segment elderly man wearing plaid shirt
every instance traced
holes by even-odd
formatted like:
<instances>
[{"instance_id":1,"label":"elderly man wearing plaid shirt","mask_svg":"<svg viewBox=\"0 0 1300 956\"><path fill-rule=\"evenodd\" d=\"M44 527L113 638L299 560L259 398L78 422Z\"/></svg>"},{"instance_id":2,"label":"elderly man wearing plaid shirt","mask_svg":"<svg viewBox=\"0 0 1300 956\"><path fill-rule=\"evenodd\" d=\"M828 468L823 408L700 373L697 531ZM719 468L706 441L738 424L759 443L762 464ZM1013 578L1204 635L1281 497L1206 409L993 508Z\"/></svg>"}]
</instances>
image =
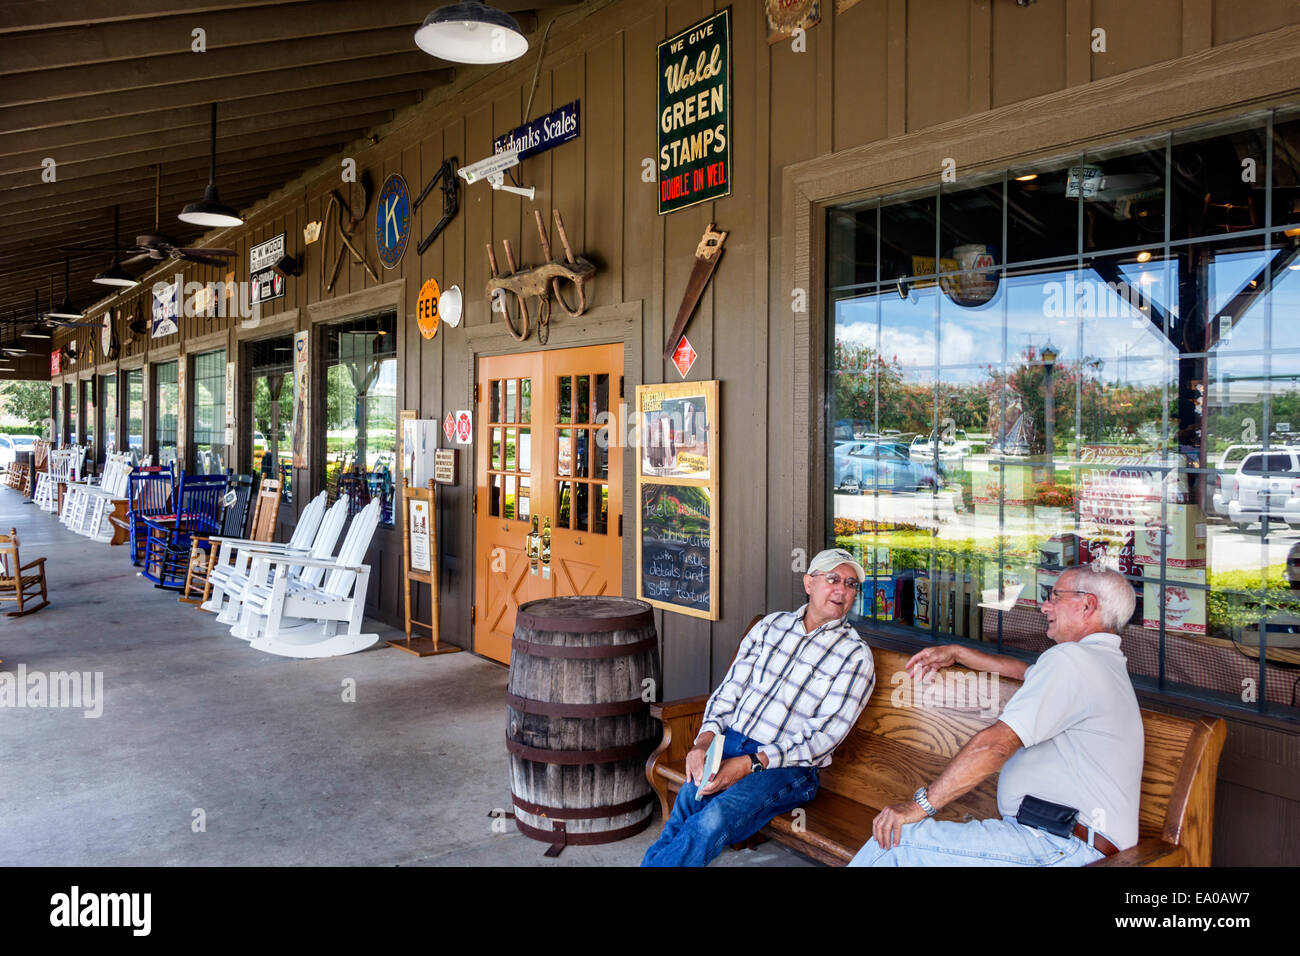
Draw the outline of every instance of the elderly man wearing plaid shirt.
<instances>
[{"instance_id":1,"label":"elderly man wearing plaid shirt","mask_svg":"<svg viewBox=\"0 0 1300 956\"><path fill-rule=\"evenodd\" d=\"M803 578L809 601L796 611L770 614L746 635L726 676L708 701L701 729L686 760L686 778L659 839L646 851L642 866L705 866L727 846L752 836L770 820L811 800L817 790L819 769L831 764L831 754L855 723L874 687L874 666L870 649L846 620L866 574L848 551L832 549L817 554ZM703 779L705 753L716 734L725 734L722 765L708 782Z\"/></svg>"}]
</instances>

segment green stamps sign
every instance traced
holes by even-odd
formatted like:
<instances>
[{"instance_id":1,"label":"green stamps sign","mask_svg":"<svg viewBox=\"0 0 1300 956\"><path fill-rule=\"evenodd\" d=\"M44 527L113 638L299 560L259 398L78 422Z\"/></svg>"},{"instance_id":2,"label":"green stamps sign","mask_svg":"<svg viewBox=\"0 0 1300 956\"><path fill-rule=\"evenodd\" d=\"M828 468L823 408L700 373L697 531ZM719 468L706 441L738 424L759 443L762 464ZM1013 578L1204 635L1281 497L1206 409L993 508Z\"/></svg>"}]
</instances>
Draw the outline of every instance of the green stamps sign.
<instances>
[{"instance_id":1,"label":"green stamps sign","mask_svg":"<svg viewBox=\"0 0 1300 956\"><path fill-rule=\"evenodd\" d=\"M730 7L697 23L658 45L658 151L659 214L663 214L729 195L731 190L730 109Z\"/></svg>"}]
</instances>

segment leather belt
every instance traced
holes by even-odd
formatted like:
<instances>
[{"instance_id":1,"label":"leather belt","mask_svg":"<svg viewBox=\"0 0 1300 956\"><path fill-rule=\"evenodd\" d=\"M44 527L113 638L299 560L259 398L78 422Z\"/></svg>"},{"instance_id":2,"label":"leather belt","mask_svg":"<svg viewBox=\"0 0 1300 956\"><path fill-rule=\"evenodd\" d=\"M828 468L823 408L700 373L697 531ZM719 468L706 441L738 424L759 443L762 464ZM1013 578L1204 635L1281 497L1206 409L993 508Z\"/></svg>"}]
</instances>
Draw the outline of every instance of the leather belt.
<instances>
[{"instance_id":1,"label":"leather belt","mask_svg":"<svg viewBox=\"0 0 1300 956\"><path fill-rule=\"evenodd\" d=\"M1092 830L1092 846L1099 851L1107 858L1119 852L1117 847L1098 831ZM1076 823L1072 834L1086 844L1089 842L1089 828L1081 823Z\"/></svg>"}]
</instances>

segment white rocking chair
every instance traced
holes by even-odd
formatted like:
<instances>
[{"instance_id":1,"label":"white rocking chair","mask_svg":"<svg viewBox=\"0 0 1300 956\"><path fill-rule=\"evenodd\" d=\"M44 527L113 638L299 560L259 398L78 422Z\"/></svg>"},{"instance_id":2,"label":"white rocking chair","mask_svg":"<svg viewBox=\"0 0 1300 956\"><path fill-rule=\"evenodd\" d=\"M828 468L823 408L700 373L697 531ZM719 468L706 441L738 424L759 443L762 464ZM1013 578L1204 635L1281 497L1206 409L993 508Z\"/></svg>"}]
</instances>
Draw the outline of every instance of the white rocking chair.
<instances>
[{"instance_id":1,"label":"white rocking chair","mask_svg":"<svg viewBox=\"0 0 1300 956\"><path fill-rule=\"evenodd\" d=\"M256 635L250 647L269 653L294 658L324 658L354 653L378 643L378 634L360 632L370 572L369 566L362 563L380 518L380 499L373 499L353 520L338 555L330 561L292 556L255 555L251 579L259 579L258 565L269 566L273 575L271 584L254 586L245 590L240 622L248 634ZM315 569L328 572L320 585L307 583L306 572ZM344 633L337 633L340 621L348 626ZM293 577L294 569L300 569L298 578Z\"/></svg>"},{"instance_id":2,"label":"white rocking chair","mask_svg":"<svg viewBox=\"0 0 1300 956\"><path fill-rule=\"evenodd\" d=\"M309 503L300 516L289 542L283 544L234 539L222 539L218 562L211 570L212 592L210 598L200 607L217 613L219 622L229 625L238 623L241 594L248 583L252 556L257 553L312 555L331 553L341 531L346 517L345 509L326 514L327 495L323 491Z\"/></svg>"}]
</instances>

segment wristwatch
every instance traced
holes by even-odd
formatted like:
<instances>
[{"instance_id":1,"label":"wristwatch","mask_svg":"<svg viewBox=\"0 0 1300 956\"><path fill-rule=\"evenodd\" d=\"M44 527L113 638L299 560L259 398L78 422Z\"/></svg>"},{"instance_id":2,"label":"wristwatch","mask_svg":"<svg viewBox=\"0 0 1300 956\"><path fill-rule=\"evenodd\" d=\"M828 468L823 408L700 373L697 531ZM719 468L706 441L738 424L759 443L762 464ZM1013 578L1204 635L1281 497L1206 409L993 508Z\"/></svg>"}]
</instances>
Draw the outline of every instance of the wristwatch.
<instances>
[{"instance_id":1,"label":"wristwatch","mask_svg":"<svg viewBox=\"0 0 1300 956\"><path fill-rule=\"evenodd\" d=\"M751 772L758 772L764 770L765 768L762 762L756 754L752 753L748 755L751 761Z\"/></svg>"},{"instance_id":2,"label":"wristwatch","mask_svg":"<svg viewBox=\"0 0 1300 956\"><path fill-rule=\"evenodd\" d=\"M920 787L913 795L912 800L921 807L928 817L934 817L937 812L935 808L928 799L928 787Z\"/></svg>"}]
</instances>

